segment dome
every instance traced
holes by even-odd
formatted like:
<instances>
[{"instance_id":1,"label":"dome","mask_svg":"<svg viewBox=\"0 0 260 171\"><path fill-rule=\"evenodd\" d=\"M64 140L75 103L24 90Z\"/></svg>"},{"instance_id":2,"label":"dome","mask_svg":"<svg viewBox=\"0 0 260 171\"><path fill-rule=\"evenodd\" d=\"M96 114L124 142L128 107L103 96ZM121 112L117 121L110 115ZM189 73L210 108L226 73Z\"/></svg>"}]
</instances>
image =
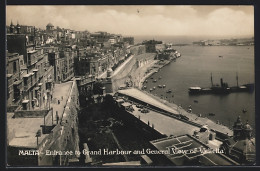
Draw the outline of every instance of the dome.
<instances>
[{"instance_id":1,"label":"dome","mask_svg":"<svg viewBox=\"0 0 260 171\"><path fill-rule=\"evenodd\" d=\"M236 128L241 128L243 125L240 117L239 115L236 122L235 122L233 127Z\"/></svg>"},{"instance_id":2,"label":"dome","mask_svg":"<svg viewBox=\"0 0 260 171\"><path fill-rule=\"evenodd\" d=\"M244 125L244 129L247 130L252 130L252 128L249 124L248 122Z\"/></svg>"},{"instance_id":3,"label":"dome","mask_svg":"<svg viewBox=\"0 0 260 171\"><path fill-rule=\"evenodd\" d=\"M48 22L47 27L54 27L54 25L50 23L49 24Z\"/></svg>"}]
</instances>

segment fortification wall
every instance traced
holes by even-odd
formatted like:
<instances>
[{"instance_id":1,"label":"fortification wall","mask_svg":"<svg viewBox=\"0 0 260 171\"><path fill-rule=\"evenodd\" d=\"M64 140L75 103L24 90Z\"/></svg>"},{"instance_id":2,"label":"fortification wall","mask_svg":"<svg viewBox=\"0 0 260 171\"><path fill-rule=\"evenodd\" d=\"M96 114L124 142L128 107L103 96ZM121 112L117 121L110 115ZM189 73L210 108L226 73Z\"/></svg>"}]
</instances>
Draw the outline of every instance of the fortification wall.
<instances>
[{"instance_id":1,"label":"fortification wall","mask_svg":"<svg viewBox=\"0 0 260 171\"><path fill-rule=\"evenodd\" d=\"M129 77L133 71L137 69L136 57L135 56L130 60L129 60L125 66L125 67L122 68L117 74L112 76L111 78L112 84L112 88L114 92L121 86L124 85L127 80L130 80L130 77Z\"/></svg>"},{"instance_id":2,"label":"fortification wall","mask_svg":"<svg viewBox=\"0 0 260 171\"><path fill-rule=\"evenodd\" d=\"M75 151L79 151L79 146L78 123L78 118L79 102L79 98L78 100L79 94L78 89L76 83L76 81L74 81L70 90L70 93L65 106L64 111L62 115L61 121L56 125L48 136L39 144L38 149L40 152L40 154L38 158L38 165L42 166L47 165L66 165L68 164L68 160L73 158L77 158L80 156L75 155ZM46 155L46 150L67 151L71 151L74 153L71 155Z\"/></svg>"}]
</instances>

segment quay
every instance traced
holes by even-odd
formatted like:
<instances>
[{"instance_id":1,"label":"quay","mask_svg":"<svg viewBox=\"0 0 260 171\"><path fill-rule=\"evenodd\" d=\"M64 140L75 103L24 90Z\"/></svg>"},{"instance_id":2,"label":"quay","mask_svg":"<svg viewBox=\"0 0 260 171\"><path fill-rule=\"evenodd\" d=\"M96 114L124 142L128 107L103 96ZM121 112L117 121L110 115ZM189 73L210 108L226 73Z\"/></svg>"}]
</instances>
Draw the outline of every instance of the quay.
<instances>
[{"instance_id":1,"label":"quay","mask_svg":"<svg viewBox=\"0 0 260 171\"><path fill-rule=\"evenodd\" d=\"M140 103L152 110L149 113L145 114L138 112L138 109L133 105L134 110L133 113L137 118L139 114L141 119L145 123L154 124L155 129L164 134L169 135L178 135L187 133L188 134L193 133L193 131L199 128L204 125L208 125L209 128L217 132L217 135L224 136L232 136L234 132L224 125L220 125L206 118L202 118L197 116L193 114L185 114L187 113L184 109L180 108L176 108L170 107L156 99L151 95L147 94L140 90L133 88L122 90L118 90L118 95L127 97L131 101ZM180 113L191 119L185 120L179 117Z\"/></svg>"}]
</instances>

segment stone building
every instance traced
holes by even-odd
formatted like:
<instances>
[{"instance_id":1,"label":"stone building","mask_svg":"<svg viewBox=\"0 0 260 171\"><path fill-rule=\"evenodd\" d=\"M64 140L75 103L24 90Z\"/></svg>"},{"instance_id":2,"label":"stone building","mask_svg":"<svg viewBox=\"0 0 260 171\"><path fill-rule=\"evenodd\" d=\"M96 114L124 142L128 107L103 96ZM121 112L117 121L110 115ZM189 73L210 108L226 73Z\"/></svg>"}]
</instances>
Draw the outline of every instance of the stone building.
<instances>
[{"instance_id":1,"label":"stone building","mask_svg":"<svg viewBox=\"0 0 260 171\"><path fill-rule=\"evenodd\" d=\"M131 45L134 45L134 37L123 37L123 42L127 42Z\"/></svg>"},{"instance_id":2,"label":"stone building","mask_svg":"<svg viewBox=\"0 0 260 171\"><path fill-rule=\"evenodd\" d=\"M160 46L157 44L162 44L162 41L150 40L149 41L145 41L141 44L145 45L146 51L146 53L155 53L156 51L156 46Z\"/></svg>"},{"instance_id":3,"label":"stone building","mask_svg":"<svg viewBox=\"0 0 260 171\"><path fill-rule=\"evenodd\" d=\"M36 47L35 42L28 39L28 35L24 34L20 34L20 29L17 25L17 30L15 34L14 30L10 30L11 34L7 34L7 48L9 55L15 53L20 55L19 59L8 56L9 62L13 62L13 67L7 67L7 73L16 71L15 73L19 72L20 78L15 80L13 84L13 89L15 93L15 105L19 106L16 110L32 110L35 108L47 108L47 102L50 97L52 90L52 86L54 73L53 67L49 65L48 57L48 53L44 53L42 47ZM15 64L21 68L16 67L15 68ZM15 59L17 60L13 61L11 59Z\"/></svg>"},{"instance_id":4,"label":"stone building","mask_svg":"<svg viewBox=\"0 0 260 171\"><path fill-rule=\"evenodd\" d=\"M226 139L223 143L221 147L223 150L224 148L225 154L226 154L233 159L242 164L251 164L255 163L256 156L255 143L255 139L252 135L253 130L247 121L244 125L241 120L240 116L239 116L234 124L233 129L233 137Z\"/></svg>"},{"instance_id":5,"label":"stone building","mask_svg":"<svg viewBox=\"0 0 260 171\"><path fill-rule=\"evenodd\" d=\"M6 68L7 86L7 106L12 107L10 106L15 106L18 102L20 98L20 93L19 86L21 82L21 68L23 65L23 56L18 54L19 53L8 53L8 51L7 50L6 57Z\"/></svg>"}]
</instances>

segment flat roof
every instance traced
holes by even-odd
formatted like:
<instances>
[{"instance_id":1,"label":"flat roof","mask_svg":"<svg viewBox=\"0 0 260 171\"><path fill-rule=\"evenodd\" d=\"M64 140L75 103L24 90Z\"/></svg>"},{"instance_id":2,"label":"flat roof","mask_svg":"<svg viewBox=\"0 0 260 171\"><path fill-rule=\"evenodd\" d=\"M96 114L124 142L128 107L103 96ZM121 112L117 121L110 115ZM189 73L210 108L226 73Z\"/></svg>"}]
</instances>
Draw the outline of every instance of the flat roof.
<instances>
[{"instance_id":1,"label":"flat roof","mask_svg":"<svg viewBox=\"0 0 260 171\"><path fill-rule=\"evenodd\" d=\"M170 161L176 165L180 166L181 165L185 165L191 161L195 159L197 160L198 164L200 163L205 166L213 165L238 165L238 163L237 163L231 159L219 153L207 152L200 150L201 149L208 149L209 147L190 135L180 135L182 136L174 137L169 137L156 140L150 142L156 149L161 150L169 151L169 153L165 154L164 154ZM176 151L181 150L183 151L178 152Z\"/></svg>"},{"instance_id":2,"label":"flat roof","mask_svg":"<svg viewBox=\"0 0 260 171\"><path fill-rule=\"evenodd\" d=\"M44 124L44 119L42 118L13 118L11 117L15 114L13 113L7 113L7 129L8 131L7 138L9 141L9 146L17 147L36 148L37 148L37 143L36 132L40 129L42 128L39 126ZM46 134L42 134L41 137L38 138L39 142L39 143L48 135Z\"/></svg>"},{"instance_id":3,"label":"flat roof","mask_svg":"<svg viewBox=\"0 0 260 171\"><path fill-rule=\"evenodd\" d=\"M178 114L179 112L176 110L162 103L155 99L151 96L150 96L139 90L134 88L128 88L130 89L118 90L118 93L129 96L142 101L149 104L153 106L155 106L159 108L174 114Z\"/></svg>"},{"instance_id":4,"label":"flat roof","mask_svg":"<svg viewBox=\"0 0 260 171\"><path fill-rule=\"evenodd\" d=\"M8 134L9 146L17 147L36 148L37 148L37 142L36 133L39 129L43 129L39 126L44 125L44 118L13 118L14 113L7 113L7 126ZM60 100L60 104L55 103L51 103L50 106L53 107L53 113L55 117L56 115L56 111L58 112L59 118L62 118L62 116L68 97L69 96L71 87L72 87L73 81L70 81L65 83L59 84L55 84L55 86L53 95L53 99L57 99ZM52 123L52 115L48 114L45 119L46 126L50 126ZM42 134L38 139L40 145L41 141L46 137L50 134ZM56 119L54 119L54 122L56 122ZM29 103L29 100L25 100L28 101Z\"/></svg>"},{"instance_id":5,"label":"flat roof","mask_svg":"<svg viewBox=\"0 0 260 171\"><path fill-rule=\"evenodd\" d=\"M141 121L147 124L149 121L150 125L153 125L155 130L156 130L162 134L164 134L168 136L172 135L177 136L185 134L188 134L193 135L194 131L199 130L200 130L200 127L195 126L182 121L168 116L162 114L158 112L152 111L154 110L149 110L149 113L143 113L138 110L140 108L138 108L134 105L133 104L134 111L131 113L137 118L141 117L140 118Z\"/></svg>"}]
</instances>

